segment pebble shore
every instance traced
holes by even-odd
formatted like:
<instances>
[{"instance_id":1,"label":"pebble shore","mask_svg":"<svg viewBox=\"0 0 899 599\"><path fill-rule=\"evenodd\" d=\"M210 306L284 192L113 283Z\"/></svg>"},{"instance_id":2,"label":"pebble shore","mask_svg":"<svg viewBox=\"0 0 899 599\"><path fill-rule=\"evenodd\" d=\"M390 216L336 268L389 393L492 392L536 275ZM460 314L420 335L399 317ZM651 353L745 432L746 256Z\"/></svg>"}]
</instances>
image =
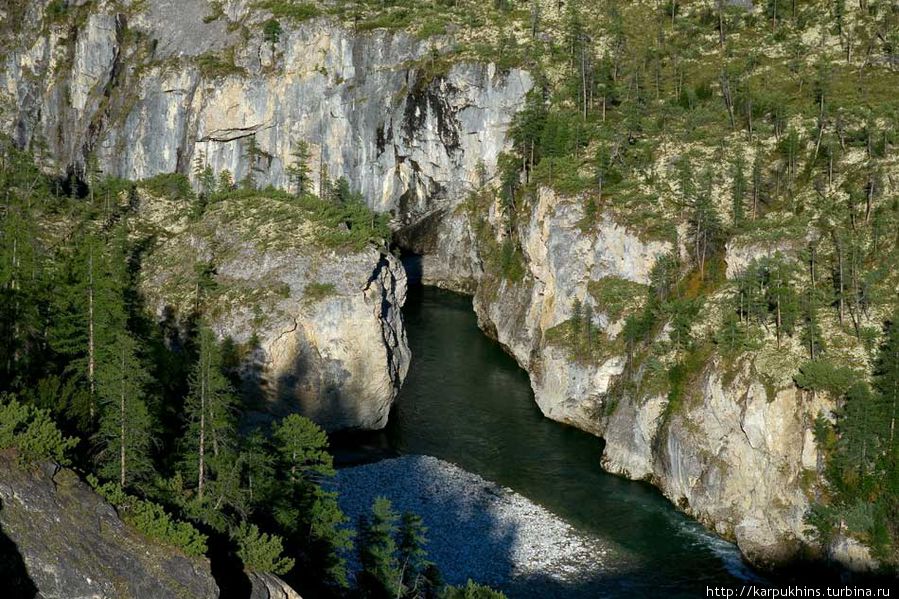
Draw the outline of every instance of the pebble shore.
<instances>
[{"instance_id":1,"label":"pebble shore","mask_svg":"<svg viewBox=\"0 0 899 599\"><path fill-rule=\"evenodd\" d=\"M339 470L335 483L339 492L341 509L356 522L359 515L368 513L375 497L388 497L397 512L411 511L421 515L427 528L429 558L438 565L448 583L461 584L469 578L507 590L543 584L568 585L597 576L616 552L600 539L585 535L552 513L519 494L437 458L412 455Z\"/></svg>"}]
</instances>

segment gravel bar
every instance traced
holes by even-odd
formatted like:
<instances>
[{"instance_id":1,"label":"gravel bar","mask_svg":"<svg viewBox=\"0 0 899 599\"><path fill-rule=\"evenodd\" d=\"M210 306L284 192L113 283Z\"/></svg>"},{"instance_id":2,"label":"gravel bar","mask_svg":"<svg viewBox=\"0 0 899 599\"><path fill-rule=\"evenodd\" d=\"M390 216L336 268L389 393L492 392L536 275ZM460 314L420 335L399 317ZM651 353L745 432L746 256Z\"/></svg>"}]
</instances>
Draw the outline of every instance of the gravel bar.
<instances>
[{"instance_id":1,"label":"gravel bar","mask_svg":"<svg viewBox=\"0 0 899 599\"><path fill-rule=\"evenodd\" d=\"M506 590L531 588L540 581L554 585L570 585L595 577L603 571L606 563L619 561L618 551L599 539L580 532L557 516L514 491L486 480L455 465L429 456L412 455L339 470L335 482L340 498L340 506L355 522L361 514L368 513L375 498L379 496L388 497L397 512L411 511L420 515L428 529L428 549L431 560L437 564L449 584L460 584L470 578Z\"/></svg>"}]
</instances>

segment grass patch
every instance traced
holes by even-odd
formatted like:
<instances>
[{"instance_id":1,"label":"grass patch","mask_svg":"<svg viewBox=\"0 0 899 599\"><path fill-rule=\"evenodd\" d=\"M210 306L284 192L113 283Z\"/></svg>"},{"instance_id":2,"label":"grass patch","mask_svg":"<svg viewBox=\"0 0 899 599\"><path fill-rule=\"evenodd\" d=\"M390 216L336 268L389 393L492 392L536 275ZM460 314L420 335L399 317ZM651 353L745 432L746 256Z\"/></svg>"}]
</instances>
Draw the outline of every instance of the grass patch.
<instances>
[{"instance_id":1,"label":"grass patch","mask_svg":"<svg viewBox=\"0 0 899 599\"><path fill-rule=\"evenodd\" d=\"M617 340L610 340L606 333L590 323L572 318L549 329L545 333L544 340L549 345L564 348L572 361L582 364L599 364L614 355L623 352L623 344Z\"/></svg>"},{"instance_id":2,"label":"grass patch","mask_svg":"<svg viewBox=\"0 0 899 599\"><path fill-rule=\"evenodd\" d=\"M587 290L596 301L600 310L606 313L611 320L617 320L627 313L631 313L640 309L646 297L647 286L618 277L612 276L595 281L589 281Z\"/></svg>"},{"instance_id":3,"label":"grass patch","mask_svg":"<svg viewBox=\"0 0 899 599\"><path fill-rule=\"evenodd\" d=\"M300 22L322 15L321 11L314 3L291 0L263 0L253 5L257 8L269 11L276 18L282 18L289 19L295 22Z\"/></svg>"},{"instance_id":4,"label":"grass patch","mask_svg":"<svg viewBox=\"0 0 899 599\"><path fill-rule=\"evenodd\" d=\"M304 301L308 303L316 303L336 294L336 289L334 285L330 283L316 283L308 283L304 290Z\"/></svg>"},{"instance_id":5,"label":"grass patch","mask_svg":"<svg viewBox=\"0 0 899 599\"><path fill-rule=\"evenodd\" d=\"M206 78L212 79L221 78L234 75L237 76L247 76L247 70L237 65L235 57L235 48L231 47L219 52L212 51L201 55L196 58L196 62L202 75Z\"/></svg>"}]
</instances>

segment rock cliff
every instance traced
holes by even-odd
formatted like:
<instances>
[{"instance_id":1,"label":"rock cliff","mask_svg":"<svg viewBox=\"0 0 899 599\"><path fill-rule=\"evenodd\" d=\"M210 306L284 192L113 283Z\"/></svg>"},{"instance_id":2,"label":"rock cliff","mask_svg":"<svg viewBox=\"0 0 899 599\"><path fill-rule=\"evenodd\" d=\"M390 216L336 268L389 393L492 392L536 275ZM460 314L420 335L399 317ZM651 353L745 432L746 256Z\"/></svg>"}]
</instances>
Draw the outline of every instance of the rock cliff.
<instances>
[{"instance_id":1,"label":"rock cliff","mask_svg":"<svg viewBox=\"0 0 899 599\"><path fill-rule=\"evenodd\" d=\"M410 355L400 311L406 296L406 274L397 258L366 243L350 245L321 240L323 225L315 221L313 213L290 200L258 196L225 199L207 208L199 220L190 218L190 204L142 193L132 234L147 240L148 250L142 259L141 284L148 306L160 321L185 322L199 306L218 337L231 340L248 355L241 370L245 396L258 400L257 410L278 416L299 410L330 430L353 428L377 429L385 426L390 407L409 367ZM198 272L205 272L206 283L198 284Z\"/></svg>"},{"instance_id":2,"label":"rock cliff","mask_svg":"<svg viewBox=\"0 0 899 599\"><path fill-rule=\"evenodd\" d=\"M49 465L31 470L18 467L15 455L0 452L0 530L15 544L28 579L26 592L38 592L40 597L66 599L82 597L197 597L218 597L219 593L207 560L187 557L168 547L160 546L144 538L121 521L113 508L70 471Z\"/></svg>"},{"instance_id":3,"label":"rock cliff","mask_svg":"<svg viewBox=\"0 0 899 599\"><path fill-rule=\"evenodd\" d=\"M634 230L618 224L612 214L602 214L587 223L583 202L542 189L535 199L528 218L519 225L523 271L513 278L488 267L478 275L474 304L482 328L497 339L529 373L537 402L545 416L594 433L606 441L602 464L608 471L653 483L675 504L723 536L735 540L743 553L755 564L773 566L797 558L811 547L804 519L819 482L821 464L813 433L815 417L834 410L833 402L813 394L804 394L793 384L794 363L783 364L785 354L769 345L734 362L713 358L691 380L682 403L675 404L666 392L655 391L649 364L631 364L621 334L624 316L640 309L654 264L662 255L685 250L664 239L641 238ZM595 337L589 350L573 351L569 330L576 300L592 316ZM497 205L489 208L491 224L480 232L481 258L471 268L490 261L483 248L494 248L504 234ZM752 248L742 245L727 255L728 272L732 274L752 259ZM471 236L478 225L463 215L453 227ZM833 550L835 559L858 566L862 558L843 559ZM671 327L664 327L657 342L667 341ZM760 246L754 253L762 257L773 250ZM620 297L602 291L614 286Z\"/></svg>"},{"instance_id":4,"label":"rock cliff","mask_svg":"<svg viewBox=\"0 0 899 599\"><path fill-rule=\"evenodd\" d=\"M441 56L449 40L419 40L405 34L384 31L356 32L324 19L287 27L276 42L264 40L262 23L266 14L245 1L228 1L226 14L211 21L205 18L212 10L206 0L157 1L126 10L117 2L74 3L75 21L54 22L44 9L46 2L27 3L12 12L10 50L0 71L0 87L9 98L3 120L22 146L43 147L60 169L85 174L85 165L93 160L103 173L136 180L171 171L190 175L198 158L218 173L227 169L238 181L252 172L259 186L287 187L292 144L301 139L311 144L316 174L344 178L379 212L393 212L402 225L449 207L477 182L479 164L488 176L494 171L509 122L532 84L528 74L520 70L501 72L491 64L450 63ZM251 156L245 149L252 137L259 151ZM323 179L315 176L316 189Z\"/></svg>"}]
</instances>

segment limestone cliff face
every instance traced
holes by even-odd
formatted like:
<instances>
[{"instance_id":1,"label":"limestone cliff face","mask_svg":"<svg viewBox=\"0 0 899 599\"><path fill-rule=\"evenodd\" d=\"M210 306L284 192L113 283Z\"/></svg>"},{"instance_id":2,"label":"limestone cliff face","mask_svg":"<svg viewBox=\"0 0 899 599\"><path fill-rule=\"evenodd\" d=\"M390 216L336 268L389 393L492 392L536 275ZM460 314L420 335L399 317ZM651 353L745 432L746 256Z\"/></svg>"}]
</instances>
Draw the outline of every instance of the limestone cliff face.
<instances>
[{"instance_id":1,"label":"limestone cliff face","mask_svg":"<svg viewBox=\"0 0 899 599\"><path fill-rule=\"evenodd\" d=\"M199 221L188 218L190 206L142 194L132 235L153 240L143 260L141 284L150 308L161 321L184 321L199 306L219 338L233 340L249 355L242 368L246 396L260 400L259 409L275 416L299 410L330 430L353 428L374 429L384 427L392 403L409 367L410 355L400 310L406 298L406 273L396 258L369 245L332 247L319 241L320 228L306 209L289 202L264 197L228 199L208 207ZM198 270L206 269L209 281L200 288L196 283Z\"/></svg>"},{"instance_id":2,"label":"limestone cliff face","mask_svg":"<svg viewBox=\"0 0 899 599\"><path fill-rule=\"evenodd\" d=\"M591 432L606 439L602 465L611 472L654 483L674 503L722 535L735 540L745 555L759 565L773 565L798 556L808 542L803 521L817 482L820 464L812 432L815 417L834 408L827 400L800 393L792 383L790 368L777 368L777 354L763 350L733 365L714 360L705 368L683 406L669 406L667 395L633 391L609 393L613 385L629 379L640 390L640 381L649 376L644 367L627 369L627 354L618 338L623 321L591 293L592 285L611 279L646 285L653 265L660 255L677 250L670 242L645 240L603 215L592 226L583 226L583 204L542 189L519 233L523 245L525 275L516 282L481 274L474 303L482 327L502 343L529 373L538 405L546 416ZM601 348L589 360L576 359L565 345L554 341L552 330L571 318L574 299L592 307ZM752 249L742 248L727 257L736 271ZM632 309L643 300L636 291L624 309Z\"/></svg>"},{"instance_id":3,"label":"limestone cliff face","mask_svg":"<svg viewBox=\"0 0 899 599\"><path fill-rule=\"evenodd\" d=\"M154 0L133 14L116 10L117 2L98 2L87 12L74 32L48 21L40 1L28 5L21 25L46 35L21 35L0 69L0 90L5 90L12 106L2 115L21 145L43 145L61 169L81 170L91 155L105 173L135 180L171 171L191 174L198 155L218 173L227 169L239 180L252 171L259 186L287 187L286 169L292 162L291 143L303 139L312 145L316 187L321 166L332 180L342 176L377 210L394 212L401 225L420 220L423 216L451 207L475 183L479 164L489 176L504 145L509 122L533 83L524 71L499 72L492 64L445 64L439 53L451 41L420 41L398 32L354 32L324 19L288 26L275 44L263 39L260 11L244 0L227 2L226 16L203 23L212 9L206 0ZM254 137L260 153L251 158L245 150L249 137Z\"/></svg>"},{"instance_id":4,"label":"limestone cliff face","mask_svg":"<svg viewBox=\"0 0 899 599\"><path fill-rule=\"evenodd\" d=\"M16 464L16 458L8 453L0 453L0 529L16 545L33 591L48 599L108 597L136 598L153 597L178 597L209 598L218 597L219 593L207 560L187 557L170 548L157 545L139 535L120 520L114 509L69 470L59 470L50 465L34 469L23 469Z\"/></svg>"}]
</instances>

